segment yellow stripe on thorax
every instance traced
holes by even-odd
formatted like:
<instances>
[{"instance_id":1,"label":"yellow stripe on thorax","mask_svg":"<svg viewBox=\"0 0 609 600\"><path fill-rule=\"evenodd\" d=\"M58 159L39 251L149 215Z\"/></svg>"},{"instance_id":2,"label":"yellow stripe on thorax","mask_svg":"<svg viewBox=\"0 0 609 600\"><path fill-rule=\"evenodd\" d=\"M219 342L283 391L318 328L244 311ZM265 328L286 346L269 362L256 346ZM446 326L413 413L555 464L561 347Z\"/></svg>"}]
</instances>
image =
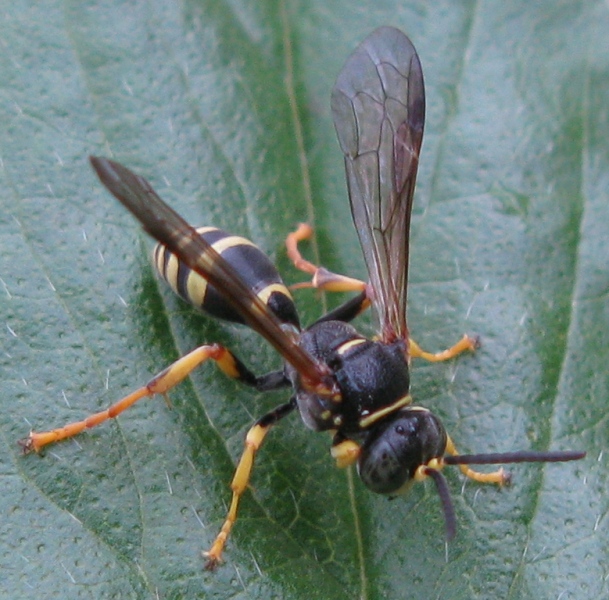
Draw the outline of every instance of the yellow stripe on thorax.
<instances>
[{"instance_id":1,"label":"yellow stripe on thorax","mask_svg":"<svg viewBox=\"0 0 609 600\"><path fill-rule=\"evenodd\" d=\"M412 401L412 397L409 395L405 395L392 404L382 409L380 409L365 417L359 420L359 425L361 429L365 429L377 421L405 406L410 405Z\"/></svg>"},{"instance_id":2,"label":"yellow stripe on thorax","mask_svg":"<svg viewBox=\"0 0 609 600\"><path fill-rule=\"evenodd\" d=\"M341 355L345 354L351 349L356 346L369 341L364 338L356 338L344 343L340 345L336 352Z\"/></svg>"}]
</instances>

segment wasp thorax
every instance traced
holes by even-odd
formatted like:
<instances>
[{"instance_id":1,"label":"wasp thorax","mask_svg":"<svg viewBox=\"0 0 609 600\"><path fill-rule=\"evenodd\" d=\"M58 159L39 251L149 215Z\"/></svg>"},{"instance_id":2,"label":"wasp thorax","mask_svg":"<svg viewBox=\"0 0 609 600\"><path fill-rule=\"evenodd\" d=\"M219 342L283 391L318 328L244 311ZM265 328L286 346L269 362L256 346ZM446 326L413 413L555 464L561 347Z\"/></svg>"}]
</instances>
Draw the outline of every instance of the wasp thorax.
<instances>
[{"instance_id":1,"label":"wasp thorax","mask_svg":"<svg viewBox=\"0 0 609 600\"><path fill-rule=\"evenodd\" d=\"M443 456L446 448L447 434L440 420L428 410L418 407L406 407L390 416L383 422L375 426L362 446L358 464L358 473L364 484L374 492L385 494L399 494L404 486L411 482L417 468L428 463L431 459Z\"/></svg>"}]
</instances>

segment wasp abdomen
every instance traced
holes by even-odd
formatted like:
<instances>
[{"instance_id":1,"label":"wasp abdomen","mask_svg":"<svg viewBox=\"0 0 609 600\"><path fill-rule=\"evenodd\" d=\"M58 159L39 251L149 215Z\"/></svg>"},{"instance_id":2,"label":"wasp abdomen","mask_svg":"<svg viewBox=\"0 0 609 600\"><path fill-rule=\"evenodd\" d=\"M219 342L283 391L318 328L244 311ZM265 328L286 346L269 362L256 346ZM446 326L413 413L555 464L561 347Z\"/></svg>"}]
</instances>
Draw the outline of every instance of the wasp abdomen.
<instances>
[{"instance_id":1,"label":"wasp abdomen","mask_svg":"<svg viewBox=\"0 0 609 600\"><path fill-rule=\"evenodd\" d=\"M206 242L239 273L243 281L273 312L284 323L289 323L299 327L299 321L292 297L276 269L267 256L248 239L233 235L214 227L201 227L196 230ZM224 295L181 261L162 244L156 244L153 255L154 265L160 275L180 297L212 316L237 323L245 323L243 317L224 299Z\"/></svg>"}]
</instances>

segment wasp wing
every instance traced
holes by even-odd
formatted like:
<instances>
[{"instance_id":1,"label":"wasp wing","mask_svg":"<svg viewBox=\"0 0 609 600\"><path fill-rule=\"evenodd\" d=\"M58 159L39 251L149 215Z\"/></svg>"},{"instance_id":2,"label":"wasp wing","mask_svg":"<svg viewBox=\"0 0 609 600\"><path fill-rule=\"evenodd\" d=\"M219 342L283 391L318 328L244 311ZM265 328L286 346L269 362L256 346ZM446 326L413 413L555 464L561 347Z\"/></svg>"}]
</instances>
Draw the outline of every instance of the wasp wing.
<instances>
[{"instance_id":1,"label":"wasp wing","mask_svg":"<svg viewBox=\"0 0 609 600\"><path fill-rule=\"evenodd\" d=\"M329 391L332 385L328 378L328 371L297 344L294 336L290 336L282 329L281 324L270 310L242 280L234 268L179 215L159 197L148 182L119 163L100 157L90 157L90 162L104 186L139 220L146 232L165 246L190 268L209 281L244 318L247 324L265 338L279 351L286 361L290 362L304 379L303 384Z\"/></svg>"},{"instance_id":2,"label":"wasp wing","mask_svg":"<svg viewBox=\"0 0 609 600\"><path fill-rule=\"evenodd\" d=\"M365 39L348 59L338 77L332 93L332 113L337 134L344 155L351 210L365 258L372 290L372 300L379 314L382 340L387 342L408 337L406 314L409 235L411 211L420 150L423 134L425 110L424 86L421 66L415 48L403 33L393 27L380 27Z\"/></svg>"}]
</instances>

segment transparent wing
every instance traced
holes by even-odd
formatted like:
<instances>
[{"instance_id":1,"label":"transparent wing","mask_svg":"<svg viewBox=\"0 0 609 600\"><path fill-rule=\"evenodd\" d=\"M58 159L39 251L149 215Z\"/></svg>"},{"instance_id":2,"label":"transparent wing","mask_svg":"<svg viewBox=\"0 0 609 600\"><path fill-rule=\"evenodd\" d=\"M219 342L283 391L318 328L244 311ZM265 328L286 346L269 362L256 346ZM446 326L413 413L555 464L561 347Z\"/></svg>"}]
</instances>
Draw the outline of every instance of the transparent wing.
<instances>
[{"instance_id":1,"label":"transparent wing","mask_svg":"<svg viewBox=\"0 0 609 600\"><path fill-rule=\"evenodd\" d=\"M353 217L365 258L373 294L372 300L379 314L382 340L387 342L408 337L406 314L409 234L412 203L424 126L425 102L422 70L415 48L403 33L393 27L380 27L364 40L346 62L338 77L332 93L332 113L339 142L344 153L348 189Z\"/></svg>"},{"instance_id":2,"label":"transparent wing","mask_svg":"<svg viewBox=\"0 0 609 600\"><path fill-rule=\"evenodd\" d=\"M270 310L243 281L238 272L177 213L160 198L146 180L118 163L101 157L90 157L90 162L104 186L138 219L147 233L164 245L185 264L210 282L243 317L248 325L264 337L279 351L286 361L290 362L303 378L303 384L324 391L332 387L327 370L313 359L308 353L298 346L297 341L281 328L281 324Z\"/></svg>"}]
</instances>

